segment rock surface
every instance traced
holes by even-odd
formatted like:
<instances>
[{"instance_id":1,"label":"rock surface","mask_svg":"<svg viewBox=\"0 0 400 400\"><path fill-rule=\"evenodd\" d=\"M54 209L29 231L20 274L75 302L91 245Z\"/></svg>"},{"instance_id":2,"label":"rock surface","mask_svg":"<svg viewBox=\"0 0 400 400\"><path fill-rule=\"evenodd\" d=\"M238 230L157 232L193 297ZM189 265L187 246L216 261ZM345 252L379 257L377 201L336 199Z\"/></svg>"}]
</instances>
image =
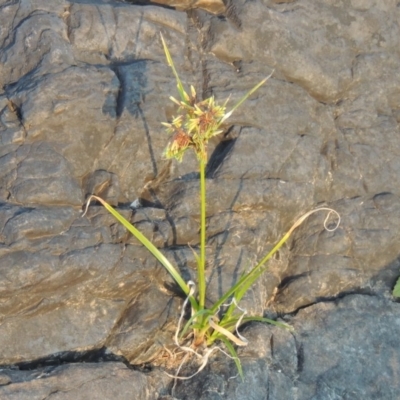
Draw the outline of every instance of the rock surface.
<instances>
[{"instance_id":1,"label":"rock surface","mask_svg":"<svg viewBox=\"0 0 400 400\"><path fill-rule=\"evenodd\" d=\"M47 398L55 400L80 399L92 399L96 400L107 399L113 399L122 400L126 399L139 400L148 400L157 398L163 394L163 378L161 374L146 375L137 371L131 370L121 363L115 362L110 362L99 364L95 363L81 364L72 364L55 367L47 367L32 371L17 372L8 370L1 373L13 383L6 386L0 386L0 395L1 399L20 400L35 400Z\"/></svg>"},{"instance_id":2,"label":"rock surface","mask_svg":"<svg viewBox=\"0 0 400 400\"><path fill-rule=\"evenodd\" d=\"M223 358L218 358L215 363L211 364L205 376L197 376L189 381L182 381L174 393L180 399L252 399L393 399L400 396L398 367L400 362L398 348L400 340L397 334L400 324L400 305L389 300L363 295L351 295L333 302L316 304L300 311L290 320L295 330L293 334L276 327L257 325L245 330L244 334L250 341L248 347L239 352L245 372L245 383L231 377L236 375L234 367Z\"/></svg>"},{"instance_id":3,"label":"rock surface","mask_svg":"<svg viewBox=\"0 0 400 400\"><path fill-rule=\"evenodd\" d=\"M0 1L0 349L0 398L88 398L168 398L173 382L156 367L149 373L128 369L120 360L136 365L162 364L172 342L182 300L170 277L105 210L94 204L82 219L82 207L88 195L95 192L113 204L176 263L186 279L195 279L195 260L190 247L198 246L198 178L195 158L187 156L182 164L167 163L161 156L167 140L160 123L173 117L174 108L167 98L176 94L176 85L163 53L159 33L163 33L184 83L195 85L201 98L214 94L221 102L231 95L231 104L274 69L273 77L230 118L225 133L212 143L207 173L208 207L208 301L215 300L283 235L298 216L319 205L333 206L341 215L341 225L333 233L324 229L325 213L310 216L242 303L250 313L285 316L296 329L295 334L256 324L244 329L252 343L240 352L247 381L228 379L235 374L234 363L219 354L199 376L178 385L173 394L179 398L225 399L260 399L399 398L398 306L389 295L400 272L399 252L400 198L400 10L395 0L334 2L306 0L290 1L172 2L170 7L108 0ZM105 349L115 360L96 359L85 365L80 355ZM128 208L133 201L142 208Z\"/></svg>"}]
</instances>

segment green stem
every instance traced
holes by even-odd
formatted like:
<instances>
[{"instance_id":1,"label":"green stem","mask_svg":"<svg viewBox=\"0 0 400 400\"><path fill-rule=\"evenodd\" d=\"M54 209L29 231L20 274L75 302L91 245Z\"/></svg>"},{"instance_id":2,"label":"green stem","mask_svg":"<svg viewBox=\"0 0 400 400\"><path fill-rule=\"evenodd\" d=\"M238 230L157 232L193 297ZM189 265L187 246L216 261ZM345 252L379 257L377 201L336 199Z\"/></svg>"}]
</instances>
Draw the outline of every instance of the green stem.
<instances>
[{"instance_id":1,"label":"green stem","mask_svg":"<svg viewBox=\"0 0 400 400\"><path fill-rule=\"evenodd\" d=\"M200 201L201 205L200 236L200 259L198 267L198 273L199 295L199 306L200 310L204 309L205 303L205 294L206 290L205 279L205 267L206 259L205 255L206 237L206 194L205 173L205 169L206 163L203 159L199 161L200 177Z\"/></svg>"}]
</instances>

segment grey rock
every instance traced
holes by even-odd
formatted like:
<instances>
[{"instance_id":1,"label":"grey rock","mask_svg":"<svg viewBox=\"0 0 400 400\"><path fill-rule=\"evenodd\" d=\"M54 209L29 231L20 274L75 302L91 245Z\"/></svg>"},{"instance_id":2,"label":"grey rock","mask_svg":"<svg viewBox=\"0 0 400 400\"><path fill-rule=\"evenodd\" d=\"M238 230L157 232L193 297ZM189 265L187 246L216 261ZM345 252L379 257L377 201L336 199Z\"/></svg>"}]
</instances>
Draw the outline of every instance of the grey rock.
<instances>
[{"instance_id":1,"label":"grey rock","mask_svg":"<svg viewBox=\"0 0 400 400\"><path fill-rule=\"evenodd\" d=\"M207 372L201 373L189 381L180 381L174 394L181 399L199 398L203 400L214 399L284 399L289 398L304 399L360 399L371 398L392 399L400 396L397 372L400 356L398 351L399 341L397 332L400 321L398 316L399 305L389 300L372 296L351 295L337 301L317 304L301 310L290 320L296 330L292 333L278 328L259 324L246 328L242 334L249 340L249 345L239 351L245 375L243 382L237 377L233 361L219 357L210 364Z\"/></svg>"},{"instance_id":2,"label":"grey rock","mask_svg":"<svg viewBox=\"0 0 400 400\"><path fill-rule=\"evenodd\" d=\"M50 146L46 143L41 143L30 146L26 149L20 148L17 154L17 159L16 178L12 183L12 187L10 191L11 197L16 203L25 204L43 204L54 205L58 204L65 205L65 204L79 206L82 202L82 190L77 179L71 177L71 168L63 157L59 154Z\"/></svg>"},{"instance_id":3,"label":"grey rock","mask_svg":"<svg viewBox=\"0 0 400 400\"><path fill-rule=\"evenodd\" d=\"M202 9L207 11L213 14L223 14L226 12L227 8L225 4L222 0L178 0L156 0L158 1L151 0L155 3L165 5L176 8L178 10L185 10Z\"/></svg>"},{"instance_id":4,"label":"grey rock","mask_svg":"<svg viewBox=\"0 0 400 400\"><path fill-rule=\"evenodd\" d=\"M208 304L212 303L273 246L299 216L319 205L328 205L340 212L342 223L333 233L324 229L325 213L313 214L272 261L267 272L242 301L250 315L294 313L295 334L265 326L249 326L245 331L252 343L240 352L247 381L243 384L229 377L236 374L233 362L221 354L212 359L205 373L177 387L176 396L186 398L255 398L323 399L328 398L397 398L395 319L398 304L390 302L390 292L399 274L400 164L399 9L395 2L355 1L336 4L319 1L252 1L167 3L188 12L157 6L107 0L53 1L0 1L0 337L3 397L22 398L38 390L38 398L62 396L110 396L107 390L123 382L122 399L131 389L131 382L137 382L138 396L168 396L170 380L154 368L155 379L117 364L115 381L107 369L112 364L60 366L55 381L29 378L23 366L41 360L58 360L61 354L88 352L105 349L133 364L161 366L170 350L183 297L161 266L100 206L92 204L83 219L81 209L89 194L101 195L139 228L179 267L185 279L196 279L196 261L191 249L197 249L199 212L197 161L188 155L181 164L166 162L162 155L168 139L160 123L171 119L176 110L167 97L177 94L173 75L165 60L159 33L164 35L184 84L193 83L201 99L212 94L221 102L231 95L230 105L274 69L273 77L231 116L222 135L210 143L207 176L208 205L207 214L208 233L207 254ZM92 384L58 386L58 379L74 380L71 373L102 376L98 393ZM377 359L376 366L365 367L370 358ZM170 359L169 372L177 367ZM143 207L128 208L132 202Z\"/></svg>"},{"instance_id":5,"label":"grey rock","mask_svg":"<svg viewBox=\"0 0 400 400\"><path fill-rule=\"evenodd\" d=\"M84 186L86 187L86 195L88 196L93 194L102 197L106 197L109 204L114 205L114 206L118 204L117 201L120 194L118 177L116 175L103 170L98 170L86 178L84 182Z\"/></svg>"},{"instance_id":6,"label":"grey rock","mask_svg":"<svg viewBox=\"0 0 400 400\"><path fill-rule=\"evenodd\" d=\"M126 359L134 364L145 364L159 357L164 350L162 346L174 347L173 338L175 334L176 326L174 321L171 316L178 317L178 302L154 287L149 287L145 294L136 296L126 308L125 313L119 325L115 327L111 338L107 343L107 348L115 354L122 355Z\"/></svg>"},{"instance_id":7,"label":"grey rock","mask_svg":"<svg viewBox=\"0 0 400 400\"><path fill-rule=\"evenodd\" d=\"M11 378L8 375L4 374L0 374L0 386L6 385L10 383L11 382Z\"/></svg>"},{"instance_id":8,"label":"grey rock","mask_svg":"<svg viewBox=\"0 0 400 400\"><path fill-rule=\"evenodd\" d=\"M59 303L44 300L39 304L33 304L30 310L25 310L25 318L9 318L3 322L0 329L4 348L1 360L11 364L41 358L64 351L83 351L95 348L101 348L104 343L104 337L114 325L119 315L120 305L118 301L100 300L91 300L87 299L86 304L72 304L68 306L63 306ZM36 309L41 311L35 315ZM72 299L64 299L71 302ZM81 321L85 321L84 326Z\"/></svg>"},{"instance_id":9,"label":"grey rock","mask_svg":"<svg viewBox=\"0 0 400 400\"><path fill-rule=\"evenodd\" d=\"M137 371L131 370L121 363L115 362L109 362L101 364L94 363L65 365L56 367L46 367L30 373L21 373L5 370L3 374L8 374L17 382L4 386L0 386L0 398L15 400L22 400L26 399L35 400L46 398L51 398L63 400L72 399L117 399L150 400L158 398L159 394L165 393L165 380L160 373L147 376Z\"/></svg>"},{"instance_id":10,"label":"grey rock","mask_svg":"<svg viewBox=\"0 0 400 400\"><path fill-rule=\"evenodd\" d=\"M355 399L372 398L390 399L399 397L399 388L398 377L395 372L396 366L399 362L398 344L398 337L395 333L400 323L399 316L399 304L378 297L352 295L334 303L323 303L303 310L296 316L297 322L293 325L298 333L298 340L301 344L302 363L300 363L300 396L307 399L308 393L313 392L311 398L351 398ZM370 369L366 360L373 360L374 366L379 374Z\"/></svg>"}]
</instances>

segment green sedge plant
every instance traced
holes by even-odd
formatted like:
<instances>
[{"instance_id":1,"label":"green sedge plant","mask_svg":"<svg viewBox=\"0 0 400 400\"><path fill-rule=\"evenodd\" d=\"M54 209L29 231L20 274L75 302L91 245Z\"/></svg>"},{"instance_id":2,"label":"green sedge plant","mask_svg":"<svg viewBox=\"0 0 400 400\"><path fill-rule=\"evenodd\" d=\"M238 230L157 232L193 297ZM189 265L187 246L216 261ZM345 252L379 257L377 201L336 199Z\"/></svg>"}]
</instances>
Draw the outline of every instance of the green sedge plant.
<instances>
[{"instance_id":1,"label":"green sedge plant","mask_svg":"<svg viewBox=\"0 0 400 400\"><path fill-rule=\"evenodd\" d=\"M289 325L259 316L246 316L246 310L241 309L239 304L245 294L266 270L267 263L289 238L294 230L310 215L318 211L328 211L324 225L327 230L335 230L340 222L340 216L335 210L323 207L312 210L299 218L277 244L252 268L242 274L238 281L211 306L206 307L206 277L205 273L206 257L206 168L208 158L207 149L208 141L222 132L221 126L244 101L257 90L271 77L272 73L255 86L227 112L227 100L222 106L216 103L214 96L198 102L194 87L190 86L190 94L185 90L177 72L164 38L160 36L168 64L171 68L176 79L179 98L169 97L178 107L178 114L169 123L163 123L171 139L164 152L165 159L173 158L181 162L186 151L193 150L198 160L200 183L200 236L199 255L194 251L197 264L197 291L193 281L185 282L179 272L157 247L117 211L101 198L93 195L88 199L86 210L92 198L97 200L164 266L186 296L175 337L175 344L188 355L192 354L201 359L201 364L196 374L204 368L211 353L216 349L222 351L235 361L239 374L243 378L242 367L234 346L247 346L247 340L238 332L239 326L251 321L260 321L291 329ZM338 220L334 229L327 229L326 222L332 212L336 214ZM181 329L185 307L189 301L191 306L191 316ZM215 344L221 341L227 349L227 353ZM174 376L175 378L188 379L195 375L187 377ZM177 371L178 375L185 358ZM226 311L220 311L224 307Z\"/></svg>"}]
</instances>

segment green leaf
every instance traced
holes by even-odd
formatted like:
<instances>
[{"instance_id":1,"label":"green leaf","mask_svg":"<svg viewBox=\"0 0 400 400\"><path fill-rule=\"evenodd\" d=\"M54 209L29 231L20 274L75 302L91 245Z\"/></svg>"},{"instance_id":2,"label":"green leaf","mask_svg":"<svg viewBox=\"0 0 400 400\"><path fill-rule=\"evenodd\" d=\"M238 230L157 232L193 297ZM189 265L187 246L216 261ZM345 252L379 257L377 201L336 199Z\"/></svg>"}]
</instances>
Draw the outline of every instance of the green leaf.
<instances>
[{"instance_id":1,"label":"green leaf","mask_svg":"<svg viewBox=\"0 0 400 400\"><path fill-rule=\"evenodd\" d=\"M221 120L220 123L224 122L225 120L229 118L236 109L250 96L256 91L271 77L274 72L273 70L270 75L269 75L260 82L244 95L234 106L229 112L227 112Z\"/></svg>"},{"instance_id":2,"label":"green leaf","mask_svg":"<svg viewBox=\"0 0 400 400\"><path fill-rule=\"evenodd\" d=\"M338 220L335 229L340 225L340 215L333 209L325 207L320 207L303 214L292 226L289 230L282 238L258 263L252 270L240 278L237 283L228 290L211 308L214 313L229 297L234 296L237 302L239 302L250 287L262 274L266 269L264 265L285 243L290 237L294 230L298 227L311 215L320 211L329 211L328 217L331 212L337 214ZM228 311L228 315L231 311L232 305Z\"/></svg>"},{"instance_id":3,"label":"green leaf","mask_svg":"<svg viewBox=\"0 0 400 400\"><path fill-rule=\"evenodd\" d=\"M243 371L240 360L233 346L230 341L226 338L222 336L220 339L223 342L230 353L235 363L239 374L242 380L243 382L244 380L244 376Z\"/></svg>"},{"instance_id":4,"label":"green leaf","mask_svg":"<svg viewBox=\"0 0 400 400\"><path fill-rule=\"evenodd\" d=\"M189 98L189 97L185 91L182 83L176 70L171 56L162 34L161 33L161 38L168 65L170 66L173 72L177 82L177 86L180 97L183 103L188 104Z\"/></svg>"},{"instance_id":5,"label":"green leaf","mask_svg":"<svg viewBox=\"0 0 400 400\"><path fill-rule=\"evenodd\" d=\"M160 263L164 266L174 279L180 287L185 294L188 295L190 291L188 286L179 273L164 255L136 228L119 213L112 207L106 202L102 199L93 195L89 198L88 203L93 199L97 200L130 232L139 240ZM193 308L198 309L198 305L194 297L190 295L189 299Z\"/></svg>"},{"instance_id":6,"label":"green leaf","mask_svg":"<svg viewBox=\"0 0 400 400\"><path fill-rule=\"evenodd\" d=\"M394 297L400 297L400 277L397 281L392 293Z\"/></svg>"}]
</instances>

